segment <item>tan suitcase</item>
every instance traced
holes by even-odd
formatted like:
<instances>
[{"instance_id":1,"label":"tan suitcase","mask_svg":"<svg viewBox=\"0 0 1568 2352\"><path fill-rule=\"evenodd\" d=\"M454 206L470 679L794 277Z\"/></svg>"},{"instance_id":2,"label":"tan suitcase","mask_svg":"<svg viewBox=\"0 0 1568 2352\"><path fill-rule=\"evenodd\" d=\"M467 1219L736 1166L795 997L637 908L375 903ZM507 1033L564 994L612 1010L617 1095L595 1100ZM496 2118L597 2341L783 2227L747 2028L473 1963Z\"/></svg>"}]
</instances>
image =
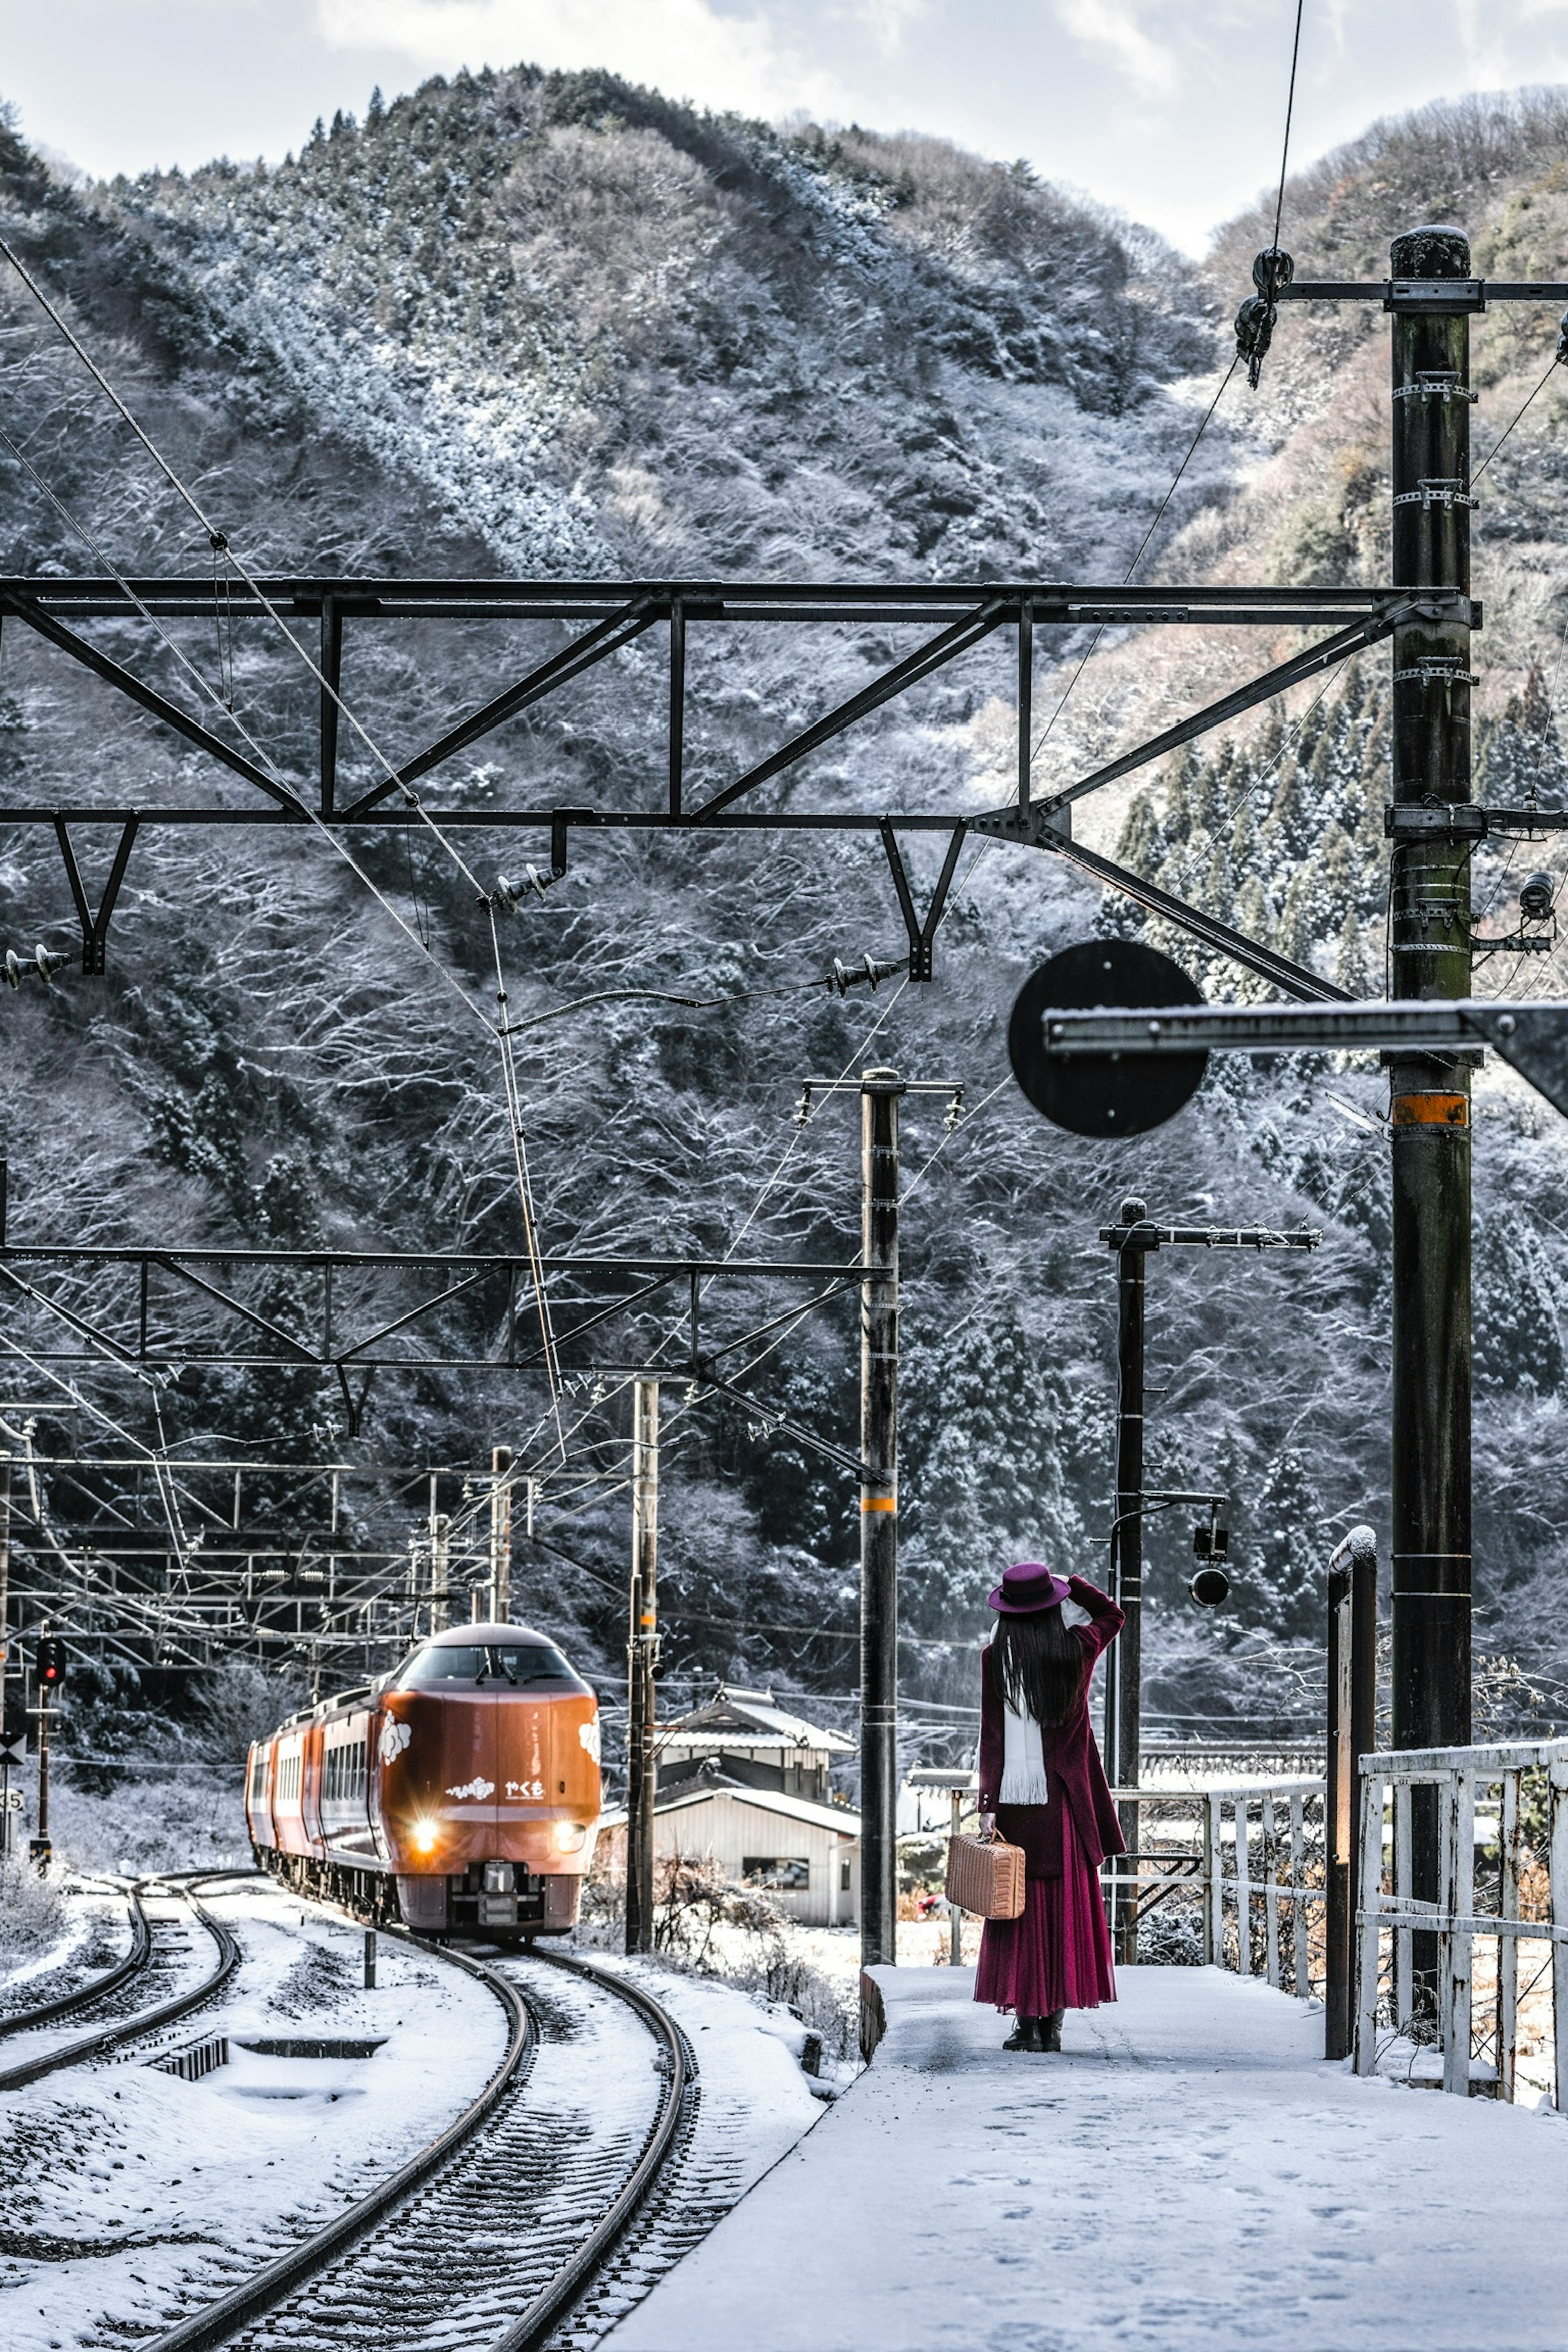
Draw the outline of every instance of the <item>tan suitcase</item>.
<instances>
[{"instance_id":1,"label":"tan suitcase","mask_svg":"<svg viewBox=\"0 0 1568 2352\"><path fill-rule=\"evenodd\" d=\"M1026 1858L1023 1849L996 1837L990 1840L964 1833L949 1839L944 1892L949 1901L960 1908L986 1919L1006 1919L1020 1916L1026 1906Z\"/></svg>"}]
</instances>

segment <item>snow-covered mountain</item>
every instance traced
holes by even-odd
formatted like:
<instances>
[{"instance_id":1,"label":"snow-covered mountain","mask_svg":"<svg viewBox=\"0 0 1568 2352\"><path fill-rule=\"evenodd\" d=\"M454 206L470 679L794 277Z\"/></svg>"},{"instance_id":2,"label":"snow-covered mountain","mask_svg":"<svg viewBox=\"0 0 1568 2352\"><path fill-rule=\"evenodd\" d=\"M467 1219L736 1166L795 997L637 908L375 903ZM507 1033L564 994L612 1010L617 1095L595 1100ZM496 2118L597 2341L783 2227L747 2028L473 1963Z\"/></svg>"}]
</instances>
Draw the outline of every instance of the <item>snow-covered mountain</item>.
<instances>
[{"instance_id":1,"label":"snow-covered mountain","mask_svg":"<svg viewBox=\"0 0 1568 2352\"><path fill-rule=\"evenodd\" d=\"M929 141L715 120L603 77L519 72L441 82L317 132L286 164L68 188L8 133L0 151L4 232L43 275L245 559L258 568L708 576L1121 579L1217 383L1259 224L1237 224L1206 272L1028 174ZM602 836L504 937L514 1019L615 988L733 998L695 1013L620 1000L553 1019L521 1041L524 1117L547 1243L837 1254L857 1234L855 1145L841 1108L790 1127L800 1079L875 1060L965 1082L976 1115L947 1140L940 1107L910 1106L904 1252L903 1516L910 1693L962 1701L997 1561L1057 1549L1096 1574L1107 1514L1112 1274L1095 1233L1131 1192L1160 1213L1323 1226L1315 1259L1154 1264L1152 1484L1228 1489L1240 1571L1228 1621L1201 1620L1184 1596L1183 1532L1155 1538L1152 1713L1299 1706L1273 1644L1311 1634L1331 1532L1383 1508L1386 1355L1379 1082L1371 1071L1224 1069L1171 1129L1125 1146L1079 1144L1040 1124L1006 1075L1005 1014L1033 963L1116 915L1053 860L991 845L966 859L930 987L842 1001L817 986L834 958L893 952L901 930L876 838ZM136 851L106 979L14 1003L3 1120L16 1232L516 1246L508 1131L494 1052L374 899L315 839L180 833ZM1382 671L1375 656L1290 732L1303 702L1109 803L1106 843L1325 968L1380 968ZM670 1664L849 1689L856 1515L845 1478L737 1408L671 1394L663 1516ZM1257 403L1233 385L1147 552L1143 577L1377 577L1382 562L1381 320L1284 321ZM1521 1644L1553 1672L1562 1290L1552 1241L1568 1208L1555 1124L1505 1085L1489 1085L1478 1144L1480 1562L1489 1647ZM1376 243L1438 205L1468 219L1483 260L1562 269L1563 109L1552 96L1386 127L1291 188L1286 219L1300 268L1373 267ZM5 571L207 570L206 543L35 309L5 285ZM1492 761L1544 758L1556 782L1553 392L1510 440L1479 535ZM857 806L985 805L1006 796L1014 709L1010 646L973 654L811 764L812 799ZM647 718L662 656L634 645L561 707L544 704L448 771L453 793L636 807L658 788ZM177 798L192 787L184 749L9 631L0 682L4 787L69 772L75 799ZM572 1462L546 1480L522 1595L613 1669L621 1637L626 1397L574 1396ZM889 656L863 631L692 645L689 735L699 782L864 683ZM1106 638L1038 754L1042 786L1287 648L1165 629ZM473 626L460 640L355 642L344 689L376 740L405 751L490 691L518 649ZM504 1440L548 1466L539 1393L423 1376L379 1391L360 1446L378 1459L481 1461ZM335 1387L201 1375L163 1393L164 1433L307 1449L346 1444ZM476 994L489 984L474 893L431 844L363 847L365 873ZM778 1341L749 1384L773 1409L844 1437L853 1429L854 1333L831 1315ZM235 643L237 708L286 771L310 773L315 688L274 638L247 627ZM13 830L0 863L0 945L61 934L69 908L53 844ZM1548 320L1480 327L1486 420L1518 406ZM1046 649L1037 709L1047 717L1088 642ZM91 1392L153 1434L151 1402L106 1373ZM175 665L116 628L105 639L174 690ZM465 835L487 878L516 844Z\"/></svg>"}]
</instances>

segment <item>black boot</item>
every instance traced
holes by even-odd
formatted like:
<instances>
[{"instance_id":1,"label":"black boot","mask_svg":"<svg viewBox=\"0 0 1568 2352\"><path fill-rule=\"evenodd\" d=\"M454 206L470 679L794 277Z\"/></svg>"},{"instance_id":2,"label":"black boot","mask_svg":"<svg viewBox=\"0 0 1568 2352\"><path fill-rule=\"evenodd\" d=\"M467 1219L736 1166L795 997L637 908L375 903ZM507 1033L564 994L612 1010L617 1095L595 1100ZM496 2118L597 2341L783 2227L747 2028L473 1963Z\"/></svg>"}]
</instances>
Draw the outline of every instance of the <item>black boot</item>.
<instances>
[{"instance_id":1,"label":"black boot","mask_svg":"<svg viewBox=\"0 0 1568 2352\"><path fill-rule=\"evenodd\" d=\"M1020 2015L1016 2018L1014 2031L1002 2046L1007 2051L1039 2052L1044 2046L1041 2038L1041 2021L1037 2018Z\"/></svg>"},{"instance_id":2,"label":"black boot","mask_svg":"<svg viewBox=\"0 0 1568 2352\"><path fill-rule=\"evenodd\" d=\"M1041 2032L1041 2038L1036 2046L1047 2052L1060 2053L1062 2048L1062 2031L1065 2011L1058 2009L1038 2021Z\"/></svg>"}]
</instances>

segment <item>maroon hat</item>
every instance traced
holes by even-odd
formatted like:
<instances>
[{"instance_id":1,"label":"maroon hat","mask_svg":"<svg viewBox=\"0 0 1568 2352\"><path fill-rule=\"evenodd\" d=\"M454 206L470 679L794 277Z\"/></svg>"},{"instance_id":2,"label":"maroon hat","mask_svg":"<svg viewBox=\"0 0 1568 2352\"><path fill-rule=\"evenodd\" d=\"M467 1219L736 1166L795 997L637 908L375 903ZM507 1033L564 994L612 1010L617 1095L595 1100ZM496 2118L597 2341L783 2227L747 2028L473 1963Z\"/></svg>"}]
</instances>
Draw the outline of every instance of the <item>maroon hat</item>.
<instances>
[{"instance_id":1,"label":"maroon hat","mask_svg":"<svg viewBox=\"0 0 1568 2352\"><path fill-rule=\"evenodd\" d=\"M989 1594L988 1606L998 1613L1017 1614L1038 1612L1059 1604L1069 1597L1069 1583L1039 1562L1023 1562L1007 1569L1000 1584Z\"/></svg>"}]
</instances>

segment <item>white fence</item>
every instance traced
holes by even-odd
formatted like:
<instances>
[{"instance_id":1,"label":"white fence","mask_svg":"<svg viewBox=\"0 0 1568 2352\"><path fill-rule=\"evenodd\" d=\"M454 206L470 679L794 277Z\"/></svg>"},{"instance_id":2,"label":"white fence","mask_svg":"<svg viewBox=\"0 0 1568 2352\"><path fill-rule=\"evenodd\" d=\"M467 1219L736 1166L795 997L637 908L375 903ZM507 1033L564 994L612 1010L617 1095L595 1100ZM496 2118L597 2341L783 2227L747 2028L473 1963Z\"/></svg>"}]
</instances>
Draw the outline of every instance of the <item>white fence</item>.
<instances>
[{"instance_id":1,"label":"white fence","mask_svg":"<svg viewBox=\"0 0 1568 2352\"><path fill-rule=\"evenodd\" d=\"M1551 1974L1552 2094L1558 2109L1568 2109L1568 1740L1372 1754L1362 1759L1355 2069L1372 2074L1397 2039L1417 2053L1436 2040L1443 2090L1464 2095L1481 2088L1511 2101L1517 2091L1521 2002ZM1436 1790L1440 1900L1414 1896L1413 1793L1420 1788ZM1495 1944L1495 1967L1486 1986L1480 2032L1476 2030L1475 1946ZM1418 1984L1415 1938L1435 1937L1436 1988ZM1477 1909L1478 1812L1486 1894L1496 1895L1491 1908ZM1537 1947L1523 1993L1520 1982L1521 1945Z\"/></svg>"},{"instance_id":2,"label":"white fence","mask_svg":"<svg viewBox=\"0 0 1568 2352\"><path fill-rule=\"evenodd\" d=\"M1136 1806L1140 1827L1131 1854L1107 1860L1104 1884L1114 1920L1131 1904L1140 1925L1182 1891L1197 1895L1201 1903L1200 1953L1203 1964L1228 1967L1307 1998L1323 1971L1323 1935L1314 1931L1328 1893L1323 1822L1325 1782L1314 1780L1262 1780L1247 1785L1185 1791L1143 1788L1111 1791L1119 1806Z\"/></svg>"}]
</instances>

